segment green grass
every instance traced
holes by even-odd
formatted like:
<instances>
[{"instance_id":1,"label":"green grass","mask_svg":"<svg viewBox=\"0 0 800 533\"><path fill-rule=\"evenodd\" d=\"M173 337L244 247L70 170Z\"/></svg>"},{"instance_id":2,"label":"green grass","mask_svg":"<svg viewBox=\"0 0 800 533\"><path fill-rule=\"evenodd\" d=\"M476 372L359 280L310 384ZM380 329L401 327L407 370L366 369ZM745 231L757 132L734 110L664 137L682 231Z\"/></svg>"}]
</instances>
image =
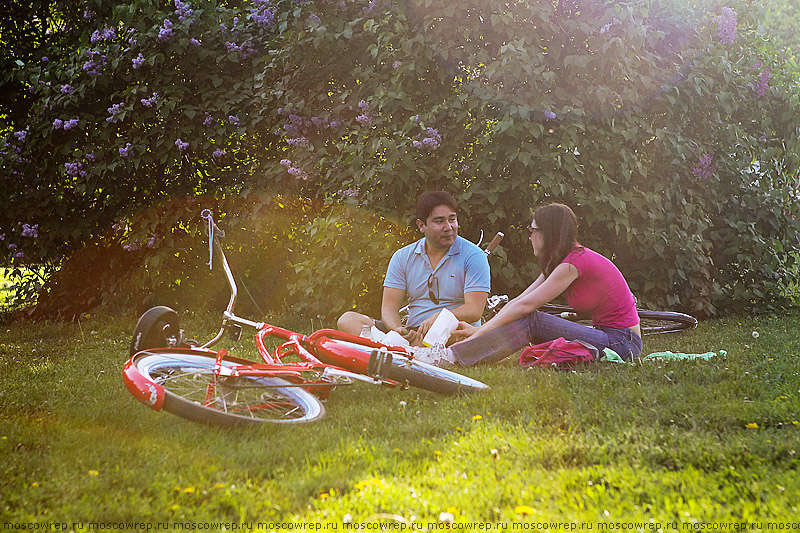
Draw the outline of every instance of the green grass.
<instances>
[{"instance_id":1,"label":"green grass","mask_svg":"<svg viewBox=\"0 0 800 533\"><path fill-rule=\"evenodd\" d=\"M0 523L49 521L170 524L195 522L197 530L219 521L251 524L254 529L269 522L333 523L343 530L346 517L363 528L380 521L427 530L436 527L443 512L464 526L486 521L510 529L557 520L595 526L619 523L677 524L679 530L697 531L707 523L790 524L800 522L800 366L799 311L784 317L711 321L688 333L646 338L645 352L668 350L698 353L725 349L728 356L706 361L627 365L601 364L574 372L520 369L514 362L464 371L492 386L488 392L457 399L420 391L382 389L362 383L335 391L327 403L328 416L320 422L296 427L210 428L151 410L135 401L122 384L121 371L135 317L90 317L78 324L22 322L4 326L0 333ZM204 339L215 333L214 316L184 317L186 329ZM275 322L309 332L308 324ZM245 347L235 346L232 353L245 356Z\"/></svg>"}]
</instances>

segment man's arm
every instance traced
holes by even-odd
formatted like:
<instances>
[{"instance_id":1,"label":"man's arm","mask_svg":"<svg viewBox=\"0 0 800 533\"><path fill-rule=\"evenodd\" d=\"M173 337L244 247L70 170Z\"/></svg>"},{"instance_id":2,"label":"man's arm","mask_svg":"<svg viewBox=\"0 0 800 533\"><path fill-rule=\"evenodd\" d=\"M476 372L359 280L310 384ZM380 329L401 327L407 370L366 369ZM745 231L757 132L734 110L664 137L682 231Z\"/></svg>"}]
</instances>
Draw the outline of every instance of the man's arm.
<instances>
[{"instance_id":1,"label":"man's arm","mask_svg":"<svg viewBox=\"0 0 800 533\"><path fill-rule=\"evenodd\" d=\"M479 321L481 319L488 297L489 292L475 291L465 293L464 296L465 303L458 307L449 310L460 320L471 323Z\"/></svg>"},{"instance_id":2,"label":"man's arm","mask_svg":"<svg viewBox=\"0 0 800 533\"><path fill-rule=\"evenodd\" d=\"M406 290L389 287L384 287L381 308L381 320L388 329L400 332L403 328L399 311L406 297Z\"/></svg>"}]
</instances>

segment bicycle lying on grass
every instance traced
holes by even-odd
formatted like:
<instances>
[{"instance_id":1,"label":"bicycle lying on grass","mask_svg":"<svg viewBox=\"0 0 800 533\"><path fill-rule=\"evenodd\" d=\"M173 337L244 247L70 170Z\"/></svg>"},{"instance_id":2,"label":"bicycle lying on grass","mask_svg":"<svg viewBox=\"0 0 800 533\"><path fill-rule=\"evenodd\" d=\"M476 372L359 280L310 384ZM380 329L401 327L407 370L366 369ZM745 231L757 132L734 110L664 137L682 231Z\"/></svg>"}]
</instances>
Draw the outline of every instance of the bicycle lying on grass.
<instances>
[{"instance_id":1,"label":"bicycle lying on grass","mask_svg":"<svg viewBox=\"0 0 800 533\"><path fill-rule=\"evenodd\" d=\"M215 255L219 258L231 291L229 303L223 314L222 326L215 337L201 346L187 338L180 326L178 313L165 306L151 308L141 316L134 330L130 348L130 358L123 367L123 380L133 396L155 410L163 410L194 421L224 425L259 422L292 423L310 422L322 418L326 412L322 403L336 387L352 384L354 380L396 387L412 386L444 394L455 394L487 389L485 384L463 375L418 361L403 347L387 345L331 329L321 329L308 336L262 322L257 322L236 316L234 312L238 289L220 241L225 235L215 224L210 211L204 210L200 215L208 224L210 264L212 268ZM211 350L228 332L238 341L243 327L256 329L255 343L262 363L231 356L226 349ZM271 353L264 340L271 337L281 342Z\"/></svg>"}]
</instances>

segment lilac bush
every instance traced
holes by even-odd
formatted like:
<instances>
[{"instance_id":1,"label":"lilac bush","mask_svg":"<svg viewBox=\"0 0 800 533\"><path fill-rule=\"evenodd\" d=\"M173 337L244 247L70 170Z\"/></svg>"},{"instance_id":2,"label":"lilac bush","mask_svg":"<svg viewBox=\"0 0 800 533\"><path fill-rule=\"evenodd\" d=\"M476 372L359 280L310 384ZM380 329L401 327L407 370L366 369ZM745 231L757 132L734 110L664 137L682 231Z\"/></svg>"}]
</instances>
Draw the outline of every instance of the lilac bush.
<instances>
[{"instance_id":1,"label":"lilac bush","mask_svg":"<svg viewBox=\"0 0 800 533\"><path fill-rule=\"evenodd\" d=\"M3 160L0 192L8 205L0 219L8 262L57 260L82 244L108 238L156 273L174 238L166 228L139 222L138 210L197 193L227 197L255 190L309 198L322 205L346 202L392 218L410 216L412 198L428 188L448 188L465 206L464 228L509 231L507 260L497 267L497 289L515 293L535 273L517 231L532 204L551 199L578 206L591 244L619 257L642 302L713 314L718 307L781 292L772 272L785 272L785 254L770 251L771 242L792 242L792 222L769 223L759 211L799 215L789 196L798 163L796 84L782 59L756 31L751 13L741 4L705 13L668 0L655 10L636 0L620 12L612 2L588 2L586 9L566 13L535 2L434 3L354 0L342 3L248 0L234 5L195 0L143 1L132 11L126 3L92 16L79 46L69 53L51 49L13 74L34 103L26 117L10 126L0 148ZM748 221L748 234L734 229L734 218Z\"/></svg>"}]
</instances>

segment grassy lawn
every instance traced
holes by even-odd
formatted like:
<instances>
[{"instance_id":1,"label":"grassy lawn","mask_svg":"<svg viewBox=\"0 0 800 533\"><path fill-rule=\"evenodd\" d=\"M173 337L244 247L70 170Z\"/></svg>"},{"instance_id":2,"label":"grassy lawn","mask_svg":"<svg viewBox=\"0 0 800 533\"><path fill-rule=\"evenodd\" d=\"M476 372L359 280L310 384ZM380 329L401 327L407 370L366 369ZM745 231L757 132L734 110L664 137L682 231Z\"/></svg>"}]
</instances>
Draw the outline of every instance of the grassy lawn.
<instances>
[{"instance_id":1,"label":"grassy lawn","mask_svg":"<svg viewBox=\"0 0 800 533\"><path fill-rule=\"evenodd\" d=\"M574 372L520 369L514 362L464 371L492 386L490 391L464 398L442 397L425 391L380 389L363 383L337 390L327 402L327 418L305 426L228 429L201 426L138 404L123 386L120 375L135 317L90 317L79 323L17 323L0 329L0 522L8 529L62 521L72 530L111 528L142 531L145 524L166 529L221 530L220 521L262 532L323 523L338 529L399 528L433 530L490 523L497 529L558 529L554 521L573 523L577 529L631 527L638 530L691 531L740 527L764 530L800 525L800 364L799 311L788 316L711 321L688 333L646 338L645 352L668 350L696 353L726 349L728 355L705 361L628 365L600 364ZM184 317L186 330L204 339L215 333L215 316ZM275 322L309 332L309 324ZM235 355L249 354L244 345L232 347Z\"/></svg>"}]
</instances>

